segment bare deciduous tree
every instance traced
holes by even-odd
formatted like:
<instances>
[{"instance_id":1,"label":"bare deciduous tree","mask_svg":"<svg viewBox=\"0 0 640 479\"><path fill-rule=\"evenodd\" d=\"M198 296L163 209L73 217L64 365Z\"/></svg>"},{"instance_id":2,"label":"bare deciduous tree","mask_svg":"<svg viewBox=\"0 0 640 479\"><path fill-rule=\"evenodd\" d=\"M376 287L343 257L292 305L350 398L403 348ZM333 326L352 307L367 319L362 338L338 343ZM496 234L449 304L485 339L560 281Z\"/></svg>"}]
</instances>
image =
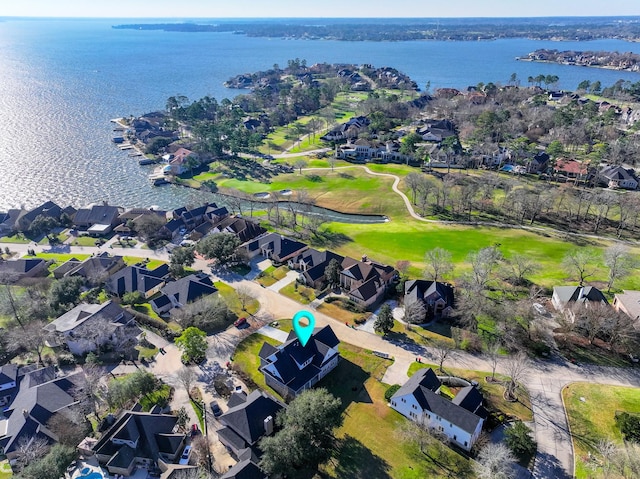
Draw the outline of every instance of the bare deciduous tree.
<instances>
[{"instance_id":1,"label":"bare deciduous tree","mask_svg":"<svg viewBox=\"0 0 640 479\"><path fill-rule=\"evenodd\" d=\"M597 270L597 265L593 264L597 261L597 255L594 250L586 248L570 250L562 261L563 266L574 275L578 277L580 286L583 286L586 279L594 275Z\"/></svg>"},{"instance_id":2,"label":"bare deciduous tree","mask_svg":"<svg viewBox=\"0 0 640 479\"><path fill-rule=\"evenodd\" d=\"M501 344L497 341L493 341L488 347L485 354L490 365L492 370L492 375L491 377L494 381L496 371L500 356Z\"/></svg>"},{"instance_id":3,"label":"bare deciduous tree","mask_svg":"<svg viewBox=\"0 0 640 479\"><path fill-rule=\"evenodd\" d=\"M23 465L27 465L45 456L49 449L49 443L45 437L41 436L28 436L28 437L19 438L16 450L18 458L18 462Z\"/></svg>"},{"instance_id":4,"label":"bare deciduous tree","mask_svg":"<svg viewBox=\"0 0 640 479\"><path fill-rule=\"evenodd\" d=\"M453 347L448 343L444 341L436 341L433 347L434 356L435 356L438 362L440 372L443 372L443 365L447 358L451 355L453 351Z\"/></svg>"},{"instance_id":5,"label":"bare deciduous tree","mask_svg":"<svg viewBox=\"0 0 640 479\"><path fill-rule=\"evenodd\" d=\"M40 364L44 365L42 354L45 344L47 338L49 333L44 330L45 323L41 321L32 321L27 323L20 329L14 328L8 332L7 336L9 346L17 350L23 350L36 353Z\"/></svg>"},{"instance_id":6,"label":"bare deciduous tree","mask_svg":"<svg viewBox=\"0 0 640 479\"><path fill-rule=\"evenodd\" d=\"M453 271L453 264L451 259L452 257L450 252L437 246L436 248L429 250L425 253L425 258L426 266L423 274L425 278L434 281L439 281L446 275Z\"/></svg>"},{"instance_id":7,"label":"bare deciduous tree","mask_svg":"<svg viewBox=\"0 0 640 479\"><path fill-rule=\"evenodd\" d=\"M626 276L636 267L636 263L633 258L629 253L628 248L622 244L616 243L606 249L604 253L604 263L608 269L608 274L607 291L610 292L615 281Z\"/></svg>"},{"instance_id":8,"label":"bare deciduous tree","mask_svg":"<svg viewBox=\"0 0 640 479\"><path fill-rule=\"evenodd\" d=\"M412 301L405 305L405 315L404 317L407 322L414 324L420 324L424 323L426 315L426 309L422 301Z\"/></svg>"},{"instance_id":9,"label":"bare deciduous tree","mask_svg":"<svg viewBox=\"0 0 640 479\"><path fill-rule=\"evenodd\" d=\"M516 284L526 284L526 276L535 273L540 267L540 265L534 261L531 257L520 253L515 253L510 257L506 263L511 276Z\"/></svg>"},{"instance_id":10,"label":"bare deciduous tree","mask_svg":"<svg viewBox=\"0 0 640 479\"><path fill-rule=\"evenodd\" d=\"M505 362L505 372L509 377L506 383L506 396L515 400L517 397L516 392L520 382L524 380L528 374L530 367L530 362L526 354L522 352L520 352L512 356Z\"/></svg>"},{"instance_id":11,"label":"bare deciduous tree","mask_svg":"<svg viewBox=\"0 0 640 479\"><path fill-rule=\"evenodd\" d=\"M468 257L468 261L471 265L472 270L468 276L468 282L471 288L475 293L479 293L485 289L492 278L493 273L499 265L503 258L502 254L496 246L484 247L478 251L470 253Z\"/></svg>"},{"instance_id":12,"label":"bare deciduous tree","mask_svg":"<svg viewBox=\"0 0 640 479\"><path fill-rule=\"evenodd\" d=\"M185 389L190 398L191 396L191 390L194 384L197 379L197 375L193 369L188 367L184 367L177 371L175 375L176 378Z\"/></svg>"},{"instance_id":13,"label":"bare deciduous tree","mask_svg":"<svg viewBox=\"0 0 640 479\"><path fill-rule=\"evenodd\" d=\"M241 307L243 311L247 312L247 306L255 299L255 295L247 285L241 285L236 288L236 294Z\"/></svg>"},{"instance_id":14,"label":"bare deciduous tree","mask_svg":"<svg viewBox=\"0 0 640 479\"><path fill-rule=\"evenodd\" d=\"M515 462L515 458L507 446L500 443L490 443L480 450L474 467L476 474L479 479L511 479L516 477Z\"/></svg>"}]
</instances>

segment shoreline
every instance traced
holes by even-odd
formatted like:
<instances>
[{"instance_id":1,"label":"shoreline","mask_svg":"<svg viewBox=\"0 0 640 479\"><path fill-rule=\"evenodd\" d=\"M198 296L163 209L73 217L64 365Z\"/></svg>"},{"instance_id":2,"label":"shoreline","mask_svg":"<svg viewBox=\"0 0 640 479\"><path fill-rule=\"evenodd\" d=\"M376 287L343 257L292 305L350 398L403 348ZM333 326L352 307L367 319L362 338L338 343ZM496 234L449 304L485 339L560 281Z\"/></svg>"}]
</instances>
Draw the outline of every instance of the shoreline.
<instances>
[{"instance_id":1,"label":"shoreline","mask_svg":"<svg viewBox=\"0 0 640 479\"><path fill-rule=\"evenodd\" d=\"M588 68L592 68L613 71L618 71L632 73L636 73L640 74L640 70L635 70L627 68L622 68L609 65L594 65L584 64L573 62L574 63L567 62L548 60L541 60L533 59L526 57L515 57L516 61L530 62L535 63L555 64L557 65L572 66Z\"/></svg>"}]
</instances>

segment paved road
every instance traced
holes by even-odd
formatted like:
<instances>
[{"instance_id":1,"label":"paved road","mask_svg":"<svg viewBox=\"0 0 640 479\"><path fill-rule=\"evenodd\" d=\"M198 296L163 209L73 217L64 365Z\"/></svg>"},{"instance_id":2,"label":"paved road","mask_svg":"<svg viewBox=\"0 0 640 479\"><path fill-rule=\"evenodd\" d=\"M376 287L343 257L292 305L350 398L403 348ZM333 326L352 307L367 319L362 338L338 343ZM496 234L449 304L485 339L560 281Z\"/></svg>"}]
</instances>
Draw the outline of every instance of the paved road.
<instances>
[{"instance_id":1,"label":"paved road","mask_svg":"<svg viewBox=\"0 0 640 479\"><path fill-rule=\"evenodd\" d=\"M640 374L636 368L611 368L592 366L577 367L558 360L554 362L534 361L528 379L524 382L530 392L535 424L538 451L533 476L540 479L573 477L573 455L567 420L561 398L561 391L568 383L580 381L593 383L640 387ZM250 320L250 327L244 330L231 329L210 338L210 349L207 356L217 358L221 364L225 363L239 341L274 319L291 317L303 307L299 303L232 273L224 273L217 276L235 287L245 285L261 303L261 311ZM317 311L314 314L317 326L331 325L340 340L364 348L388 353L395 358L395 364L388 369L384 379L390 383L401 383L406 377L406 368L419 356L428 359L433 357L428 348L400 343L394 344L373 334L353 329ZM483 358L457 351L447 361L446 365L460 368L490 371L490 366ZM113 247L109 253L147 258L168 260L168 253L149 250ZM35 246L36 251L46 251L72 253L95 253L101 250L95 247L72 247L65 245L58 248ZM30 245L10 244L10 250L25 254ZM210 271L206 261L198 260L194 268ZM504 372L504 362L496 370Z\"/></svg>"}]
</instances>

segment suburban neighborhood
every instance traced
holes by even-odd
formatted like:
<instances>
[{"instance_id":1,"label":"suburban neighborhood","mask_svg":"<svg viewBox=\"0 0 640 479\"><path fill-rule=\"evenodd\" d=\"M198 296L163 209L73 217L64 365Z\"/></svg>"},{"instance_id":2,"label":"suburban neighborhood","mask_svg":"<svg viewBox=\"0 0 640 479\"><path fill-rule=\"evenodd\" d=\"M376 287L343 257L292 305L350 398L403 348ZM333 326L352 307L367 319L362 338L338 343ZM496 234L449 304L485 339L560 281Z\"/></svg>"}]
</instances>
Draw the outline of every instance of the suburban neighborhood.
<instances>
[{"instance_id":1,"label":"suburban neighborhood","mask_svg":"<svg viewBox=\"0 0 640 479\"><path fill-rule=\"evenodd\" d=\"M585 80L573 91L559 89L556 75L492 82L462 88L421 86L394 68L352 64L307 63L297 57L285 66L232 77L225 86L247 90L233 99L169 97L165 110L111 120L113 148L131 150L136 167L152 164L151 185L186 194L169 208L116 205L106 200L74 206L53 199L0 212L0 474L23 479L100 479L469 478L640 478L640 246L639 139L640 83L621 82L605 88Z\"/></svg>"}]
</instances>

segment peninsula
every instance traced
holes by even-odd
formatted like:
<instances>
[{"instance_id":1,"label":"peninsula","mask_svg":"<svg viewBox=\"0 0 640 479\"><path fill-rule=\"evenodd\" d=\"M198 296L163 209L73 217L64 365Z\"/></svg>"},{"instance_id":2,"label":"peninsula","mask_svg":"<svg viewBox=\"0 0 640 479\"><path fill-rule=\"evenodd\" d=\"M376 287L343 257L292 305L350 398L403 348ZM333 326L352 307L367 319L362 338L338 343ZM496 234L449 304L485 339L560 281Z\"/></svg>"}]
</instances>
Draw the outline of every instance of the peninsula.
<instances>
[{"instance_id":1,"label":"peninsula","mask_svg":"<svg viewBox=\"0 0 640 479\"><path fill-rule=\"evenodd\" d=\"M575 51L569 50L561 51L554 49L538 49L523 57L516 58L522 61L528 61L554 63L569 65L574 65L623 71L640 72L640 55L630 52L622 53L618 52L592 51Z\"/></svg>"}]
</instances>

